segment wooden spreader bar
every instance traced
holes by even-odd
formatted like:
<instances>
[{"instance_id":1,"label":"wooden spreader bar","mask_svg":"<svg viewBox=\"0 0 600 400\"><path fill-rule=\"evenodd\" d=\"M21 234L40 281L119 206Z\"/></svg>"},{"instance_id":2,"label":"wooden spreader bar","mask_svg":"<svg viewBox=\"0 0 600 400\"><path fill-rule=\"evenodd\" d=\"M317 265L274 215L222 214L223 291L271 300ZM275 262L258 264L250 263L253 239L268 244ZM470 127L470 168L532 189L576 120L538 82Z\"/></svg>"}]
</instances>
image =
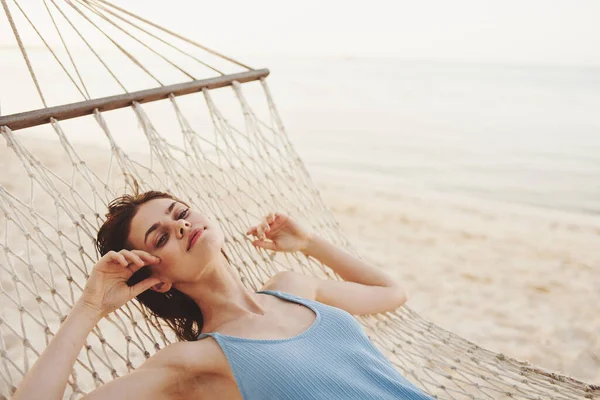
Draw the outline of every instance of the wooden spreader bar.
<instances>
[{"instance_id":1,"label":"wooden spreader bar","mask_svg":"<svg viewBox=\"0 0 600 400\"><path fill-rule=\"evenodd\" d=\"M133 102L144 103L151 102L167 98L172 94L178 96L199 92L203 89L214 89L229 86L235 81L242 83L258 80L269 75L269 69L259 69L202 80L198 80L130 93L63 105L4 116L0 116L0 126L6 126L13 131L26 128L49 123L51 118L58 120L65 120L91 114L97 109L101 112L113 110L130 106Z\"/></svg>"}]
</instances>

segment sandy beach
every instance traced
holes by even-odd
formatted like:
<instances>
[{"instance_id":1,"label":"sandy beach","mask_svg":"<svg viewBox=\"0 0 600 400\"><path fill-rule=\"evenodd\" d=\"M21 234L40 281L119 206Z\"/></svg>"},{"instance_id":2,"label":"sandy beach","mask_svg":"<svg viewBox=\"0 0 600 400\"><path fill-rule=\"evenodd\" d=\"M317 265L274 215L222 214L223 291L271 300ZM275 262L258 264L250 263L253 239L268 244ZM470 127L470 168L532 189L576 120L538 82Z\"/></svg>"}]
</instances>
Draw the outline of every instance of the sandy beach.
<instances>
[{"instance_id":1,"label":"sandy beach","mask_svg":"<svg viewBox=\"0 0 600 400\"><path fill-rule=\"evenodd\" d=\"M370 186L367 182L342 180L325 174L315 173L313 177L326 204L331 208L343 231L360 254L377 265L389 271L402 281L409 295L408 307L416 311L424 318L481 346L554 372L558 372L590 383L600 383L600 318L597 307L600 302L599 282L600 253L596 250L600 237L600 221L596 218L543 210L454 199L447 196L407 192L402 190ZM36 142L34 146L40 161L68 175L69 164L55 159L59 152L56 142ZM14 193L27 192L28 180L16 180L11 173L2 173L0 183ZM84 147L79 152L90 165L99 164L107 155L90 147ZM8 155L9 150L3 147L1 157L3 171L16 171L22 168L19 161ZM24 239L14 233L10 243L18 243ZM29 335L42 339L43 333L30 331Z\"/></svg>"},{"instance_id":2,"label":"sandy beach","mask_svg":"<svg viewBox=\"0 0 600 400\"><path fill-rule=\"evenodd\" d=\"M407 305L426 319L479 345L540 367L591 383L600 383L600 316L597 306L600 302L600 254L597 249L600 238L600 224L597 218L498 204L486 204L480 201L450 200L435 196L393 192L383 189L368 189L368 182L355 182L356 186L333 185L334 179L321 177L316 179L324 200L332 209L343 230L359 252L367 259L392 272L404 283L409 299Z\"/></svg>"}]
</instances>

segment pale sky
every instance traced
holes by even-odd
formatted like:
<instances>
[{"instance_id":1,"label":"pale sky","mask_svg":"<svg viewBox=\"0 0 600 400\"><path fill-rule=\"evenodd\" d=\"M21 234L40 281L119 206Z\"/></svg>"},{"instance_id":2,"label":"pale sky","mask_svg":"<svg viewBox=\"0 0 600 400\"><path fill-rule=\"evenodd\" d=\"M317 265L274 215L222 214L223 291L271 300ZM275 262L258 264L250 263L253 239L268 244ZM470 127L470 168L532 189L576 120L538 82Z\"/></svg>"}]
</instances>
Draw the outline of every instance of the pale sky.
<instances>
[{"instance_id":1,"label":"pale sky","mask_svg":"<svg viewBox=\"0 0 600 400\"><path fill-rule=\"evenodd\" d=\"M114 0L115 3L222 52L242 59L245 53L263 54L372 56L537 64L600 65L600 1L596 0L382 0L361 1L347 0L310 0L296 1L272 0L218 0L209 2L186 0L153 1L143 0ZM0 44L12 43L12 37L6 27L4 16L0 16Z\"/></svg>"}]
</instances>

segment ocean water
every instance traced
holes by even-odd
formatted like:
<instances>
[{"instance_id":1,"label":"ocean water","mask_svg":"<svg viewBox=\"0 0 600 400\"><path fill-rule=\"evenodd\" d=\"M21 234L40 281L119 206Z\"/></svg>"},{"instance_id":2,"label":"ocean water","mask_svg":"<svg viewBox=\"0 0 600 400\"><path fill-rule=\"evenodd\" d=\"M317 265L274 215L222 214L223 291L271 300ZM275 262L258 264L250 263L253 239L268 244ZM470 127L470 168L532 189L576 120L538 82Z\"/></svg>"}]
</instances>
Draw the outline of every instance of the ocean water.
<instances>
[{"instance_id":1,"label":"ocean water","mask_svg":"<svg viewBox=\"0 0 600 400\"><path fill-rule=\"evenodd\" d=\"M308 166L316 170L326 168L366 182L378 180L401 188L407 184L437 191L457 193L477 197L591 214L600 214L600 68L483 65L421 61L366 59L304 60L297 65L295 73L280 78L276 62L271 63L279 107L292 137Z\"/></svg>"},{"instance_id":2,"label":"ocean water","mask_svg":"<svg viewBox=\"0 0 600 400\"><path fill-rule=\"evenodd\" d=\"M267 67L272 71L268 81L291 140L313 174L327 173L355 180L362 186L376 181L397 189L419 187L441 193L454 193L480 198L586 214L600 214L600 67L521 66L353 57L340 58L251 55L241 59L256 68ZM17 50L4 48L0 50L0 99L3 115L41 106ZM46 88L55 105L72 101L62 83L54 79L57 71L41 70L47 79ZM87 76L100 95L113 94L96 70ZM140 89L158 86L132 72L131 76ZM76 139L94 141L90 133L80 130ZM32 57L47 58L40 49Z\"/></svg>"}]
</instances>

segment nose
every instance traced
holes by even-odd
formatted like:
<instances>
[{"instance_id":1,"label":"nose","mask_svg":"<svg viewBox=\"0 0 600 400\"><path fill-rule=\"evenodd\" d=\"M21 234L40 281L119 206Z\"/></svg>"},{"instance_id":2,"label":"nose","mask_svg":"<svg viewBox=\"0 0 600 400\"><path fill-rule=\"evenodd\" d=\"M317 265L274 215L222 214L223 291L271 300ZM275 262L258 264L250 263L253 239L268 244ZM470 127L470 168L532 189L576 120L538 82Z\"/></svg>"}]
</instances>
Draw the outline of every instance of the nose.
<instances>
[{"instance_id":1,"label":"nose","mask_svg":"<svg viewBox=\"0 0 600 400\"><path fill-rule=\"evenodd\" d=\"M177 235L179 239L183 238L186 232L191 228L191 224L187 221L183 219L181 219L176 221L177 225Z\"/></svg>"}]
</instances>

